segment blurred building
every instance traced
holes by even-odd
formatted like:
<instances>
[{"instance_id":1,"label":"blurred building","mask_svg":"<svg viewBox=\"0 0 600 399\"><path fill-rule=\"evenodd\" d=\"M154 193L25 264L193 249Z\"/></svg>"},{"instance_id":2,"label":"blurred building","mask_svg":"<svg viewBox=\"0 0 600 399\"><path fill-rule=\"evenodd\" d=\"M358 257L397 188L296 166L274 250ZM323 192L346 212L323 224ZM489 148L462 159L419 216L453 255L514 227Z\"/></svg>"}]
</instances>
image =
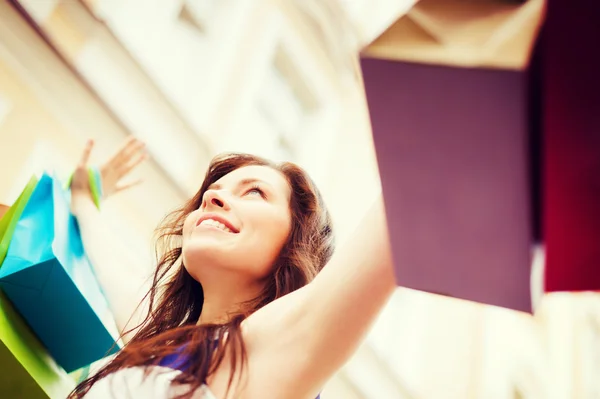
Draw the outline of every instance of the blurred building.
<instances>
[{"instance_id":1,"label":"blurred building","mask_svg":"<svg viewBox=\"0 0 600 399\"><path fill-rule=\"evenodd\" d=\"M64 177L75 164L87 138L96 138L95 160L109 155L129 134L146 141L153 160L137 172L146 182L106 205L106 215L114 229L152 267L151 234L161 218L198 189L208 162L217 153L228 151L250 152L279 160L293 160L307 169L319 185L333 214L341 245L380 190L366 107L354 52L412 6L415 1L355 1L213 0L20 0L0 3L0 203L11 203L31 174L51 168ZM528 315L399 288L362 348L326 387L323 398L359 399L474 398L496 399L591 397L598 394L597 372L600 367L600 330L598 298L586 294L554 296L539 303L536 319Z\"/></svg>"}]
</instances>

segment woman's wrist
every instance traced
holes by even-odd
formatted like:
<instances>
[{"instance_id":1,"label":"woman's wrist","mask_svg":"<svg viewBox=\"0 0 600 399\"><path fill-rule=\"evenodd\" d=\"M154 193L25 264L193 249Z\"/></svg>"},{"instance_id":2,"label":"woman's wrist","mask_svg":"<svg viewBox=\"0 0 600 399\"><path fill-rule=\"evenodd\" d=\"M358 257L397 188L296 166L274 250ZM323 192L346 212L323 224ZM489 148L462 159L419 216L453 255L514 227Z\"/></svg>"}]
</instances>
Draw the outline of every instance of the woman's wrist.
<instances>
[{"instance_id":1,"label":"woman's wrist","mask_svg":"<svg viewBox=\"0 0 600 399\"><path fill-rule=\"evenodd\" d=\"M84 207L88 207L90 200L99 211L103 199L102 180L100 172L97 168L87 167L88 168L77 169L67 183L71 193L72 213L77 214L78 210L82 203Z\"/></svg>"}]
</instances>

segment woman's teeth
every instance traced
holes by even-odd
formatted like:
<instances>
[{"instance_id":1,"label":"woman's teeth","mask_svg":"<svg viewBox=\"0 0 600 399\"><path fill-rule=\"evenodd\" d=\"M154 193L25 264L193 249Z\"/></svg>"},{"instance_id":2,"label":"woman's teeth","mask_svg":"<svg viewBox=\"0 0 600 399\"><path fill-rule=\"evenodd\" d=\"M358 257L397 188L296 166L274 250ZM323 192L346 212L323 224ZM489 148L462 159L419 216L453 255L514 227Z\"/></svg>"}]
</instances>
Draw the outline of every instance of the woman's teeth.
<instances>
[{"instance_id":1,"label":"woman's teeth","mask_svg":"<svg viewBox=\"0 0 600 399\"><path fill-rule=\"evenodd\" d=\"M216 227L226 232L231 233L233 232L226 226L222 223L214 220L212 219L205 219L207 220L203 220L199 225L207 225L211 226Z\"/></svg>"}]
</instances>

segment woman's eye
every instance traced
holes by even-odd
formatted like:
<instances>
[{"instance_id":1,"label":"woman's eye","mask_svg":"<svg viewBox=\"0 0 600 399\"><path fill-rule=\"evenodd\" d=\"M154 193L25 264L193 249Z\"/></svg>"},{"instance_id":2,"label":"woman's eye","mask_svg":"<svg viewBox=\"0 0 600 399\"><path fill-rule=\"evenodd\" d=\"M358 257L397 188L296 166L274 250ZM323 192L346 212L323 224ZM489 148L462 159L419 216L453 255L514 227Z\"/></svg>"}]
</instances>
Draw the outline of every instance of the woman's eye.
<instances>
[{"instance_id":1,"label":"woman's eye","mask_svg":"<svg viewBox=\"0 0 600 399\"><path fill-rule=\"evenodd\" d=\"M258 187L253 187L244 194L246 195L257 195L263 198L265 198L266 197L264 191L262 190Z\"/></svg>"}]
</instances>

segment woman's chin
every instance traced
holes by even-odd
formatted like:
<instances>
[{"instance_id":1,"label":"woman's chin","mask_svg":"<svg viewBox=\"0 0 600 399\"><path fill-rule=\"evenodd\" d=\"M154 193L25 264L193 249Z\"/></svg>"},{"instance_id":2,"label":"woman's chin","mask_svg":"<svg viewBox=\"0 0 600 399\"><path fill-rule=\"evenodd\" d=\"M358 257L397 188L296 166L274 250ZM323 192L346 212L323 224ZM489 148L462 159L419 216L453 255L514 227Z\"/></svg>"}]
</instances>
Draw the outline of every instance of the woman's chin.
<instances>
[{"instance_id":1,"label":"woman's chin","mask_svg":"<svg viewBox=\"0 0 600 399\"><path fill-rule=\"evenodd\" d=\"M261 262L253 262L247 258L241 258L233 256L231 252L223 252L218 249L209 249L205 248L200 251L193 251L184 252L183 257L183 264L189 274L197 281L202 283L209 280L222 279L224 281L232 277L236 280L242 280L251 285L258 283L264 284L264 278L269 275L270 267L254 267Z\"/></svg>"},{"instance_id":2,"label":"woman's chin","mask_svg":"<svg viewBox=\"0 0 600 399\"><path fill-rule=\"evenodd\" d=\"M220 267L223 262L222 256L228 253L227 250L218 245L207 245L210 244L216 244L214 243L205 243L206 245L199 246L197 245L191 246L184 248L182 252L184 263L188 267L196 268L200 267L204 268L215 267Z\"/></svg>"}]
</instances>

